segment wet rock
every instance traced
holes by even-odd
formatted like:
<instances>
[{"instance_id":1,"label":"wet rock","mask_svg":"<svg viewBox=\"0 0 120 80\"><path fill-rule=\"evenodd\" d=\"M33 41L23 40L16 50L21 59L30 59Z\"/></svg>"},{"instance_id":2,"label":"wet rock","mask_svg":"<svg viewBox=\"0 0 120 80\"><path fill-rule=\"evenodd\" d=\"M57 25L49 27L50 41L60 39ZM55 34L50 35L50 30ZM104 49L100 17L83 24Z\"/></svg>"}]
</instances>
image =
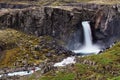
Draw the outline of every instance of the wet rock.
<instances>
[{"instance_id":1,"label":"wet rock","mask_svg":"<svg viewBox=\"0 0 120 80\"><path fill-rule=\"evenodd\" d=\"M53 55L51 53L47 53L46 56L47 57L51 57Z\"/></svg>"},{"instance_id":2,"label":"wet rock","mask_svg":"<svg viewBox=\"0 0 120 80\"><path fill-rule=\"evenodd\" d=\"M112 37L117 35L117 37L119 33L120 32L115 30L119 30L119 12L115 10L112 6L103 5L99 5L93 4L94 5L84 4L80 4L79 7L75 8L77 10L75 11L69 11L58 8L46 7L37 7L27 8L19 10L9 10L2 15L0 15L0 22L2 26L0 27L7 27L17 29L29 34L33 34L37 36L49 35L66 43L66 45L70 45L67 47L70 48L69 46L73 46L73 43L82 43L83 36L82 35L82 28L81 21L85 21L86 20L91 21L95 23L97 23L97 19L98 19L97 15L99 16L99 12L101 11L103 12L103 16L101 18L99 23L97 27L97 29L101 29L99 30L103 32L94 31L97 39L101 39L104 43L104 40L108 40ZM76 41L77 36L81 37ZM108 35L106 36L102 34L107 33ZM116 23L118 27L114 28L115 25L116 27ZM98 14L93 14L97 12L98 12ZM83 6L86 8L85 10L83 7ZM94 24L92 27L93 27L96 25ZM103 8L101 7L104 7L104 10ZM109 12L108 14L106 13ZM105 42L106 43L109 41ZM78 34L77 32L78 30ZM74 7L73 8L74 10ZM101 9L102 8L102 11ZM42 45L42 42L41 43Z\"/></svg>"},{"instance_id":3,"label":"wet rock","mask_svg":"<svg viewBox=\"0 0 120 80\"><path fill-rule=\"evenodd\" d=\"M35 45L34 48L35 51L40 51L41 49L42 48L38 45Z\"/></svg>"},{"instance_id":4,"label":"wet rock","mask_svg":"<svg viewBox=\"0 0 120 80\"><path fill-rule=\"evenodd\" d=\"M33 57L34 59L39 60L41 58L37 55L33 55Z\"/></svg>"},{"instance_id":5,"label":"wet rock","mask_svg":"<svg viewBox=\"0 0 120 80\"><path fill-rule=\"evenodd\" d=\"M115 37L115 40L119 40L119 10L119 5L116 6L116 5L111 6L106 5L88 4L79 4L79 7L73 7L73 12L72 10L70 11L64 10L60 8L44 7L35 7L18 10L9 10L2 15L0 15L0 22L2 26L0 27L7 27L17 29L29 34L33 34L37 36L49 35L62 41L65 42L68 48L73 48L74 44L79 42L80 43L82 44L84 42L80 39L83 39L82 33L82 28L81 21L85 21L86 20L90 21L94 23L91 27L95 27L96 26L95 24L97 23L97 27L96 27L94 32L95 36L93 39L98 40L100 39L106 45L110 45L111 41L108 41L112 38ZM99 18L101 11L104 14ZM78 36L80 37L78 40L77 37ZM97 21L99 20L97 19L100 19L98 23ZM115 29L114 26L117 26ZM107 35L103 34L106 33L107 33ZM116 7L114 8L113 6L114 6ZM117 11L116 9L117 7ZM99 28L99 32L98 30ZM78 30L78 34L77 32ZM77 39L77 41L75 40ZM53 44L52 46L54 46ZM41 43L42 45L42 42Z\"/></svg>"},{"instance_id":6,"label":"wet rock","mask_svg":"<svg viewBox=\"0 0 120 80\"><path fill-rule=\"evenodd\" d=\"M80 19L82 19L86 18L86 17L87 16L82 16L85 18L81 18L81 14L74 13L66 10L58 9L59 8L43 7L31 7L33 8L29 8L18 10L10 10L10 13L9 11L4 14L5 16L5 18L2 14L0 17L0 22L1 22L3 26L1 26L1 27L5 26L11 28L12 28L23 31L24 32L29 34L33 34L37 36L48 35L52 36L52 37L62 40L66 42L68 41L75 30L77 30L77 27L80 26L81 28L81 25L78 25L80 23ZM54 32L54 36L53 37L53 32ZM92 15L94 14L90 14L88 15ZM89 17L90 17L92 16L88 16L87 18ZM86 12L85 14L87 15ZM72 15L70 14L72 13ZM87 10L86 11L87 13Z\"/></svg>"},{"instance_id":7,"label":"wet rock","mask_svg":"<svg viewBox=\"0 0 120 80\"><path fill-rule=\"evenodd\" d=\"M4 3L0 3L0 9L5 8L18 9L26 8L31 6L33 5L29 5L19 4L14 4Z\"/></svg>"},{"instance_id":8,"label":"wet rock","mask_svg":"<svg viewBox=\"0 0 120 80\"><path fill-rule=\"evenodd\" d=\"M108 65L103 68L108 71L112 69L112 68L113 67Z\"/></svg>"},{"instance_id":9,"label":"wet rock","mask_svg":"<svg viewBox=\"0 0 120 80\"><path fill-rule=\"evenodd\" d=\"M95 66L96 64L96 62L88 60L85 60L81 63L86 64L90 66Z\"/></svg>"},{"instance_id":10,"label":"wet rock","mask_svg":"<svg viewBox=\"0 0 120 80\"><path fill-rule=\"evenodd\" d=\"M46 73L54 68L53 65L53 63L45 63L47 64L42 64L41 70L41 74L45 74Z\"/></svg>"}]
</instances>

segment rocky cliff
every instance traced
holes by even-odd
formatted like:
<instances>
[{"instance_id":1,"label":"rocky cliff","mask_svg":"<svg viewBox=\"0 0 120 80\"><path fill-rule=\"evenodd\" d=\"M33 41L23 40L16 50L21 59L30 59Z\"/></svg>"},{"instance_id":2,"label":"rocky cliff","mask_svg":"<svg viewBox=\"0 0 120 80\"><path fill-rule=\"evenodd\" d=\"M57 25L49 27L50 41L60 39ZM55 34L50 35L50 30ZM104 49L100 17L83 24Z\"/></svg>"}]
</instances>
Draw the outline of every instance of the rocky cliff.
<instances>
[{"instance_id":1,"label":"rocky cliff","mask_svg":"<svg viewBox=\"0 0 120 80\"><path fill-rule=\"evenodd\" d=\"M77 63L75 64L69 65L60 69L56 68L51 68L51 64L52 65L56 62L60 61L66 57L71 55L74 54L70 51L58 45L58 43L60 43L66 47L71 50L76 48L76 46L81 46L84 40L82 27L81 22L86 20L90 21L94 43L98 43L107 48L108 47L114 42L119 40L120 38L119 33L120 35L119 27L120 29L120 9L119 5L110 5L80 4L76 5L76 4L72 6L63 6L51 7L47 6L43 7L27 7L15 9L1 9L0 12L0 28L6 30L0 30L0 51L1 55L0 60L0 67L17 67L14 69L9 70L9 68L3 69L0 70L1 73L6 74L6 72L12 72L18 70L18 66L20 70L24 70L24 68L34 66L43 66L42 71L38 74L38 76L34 78L38 79L39 76L41 77L39 78L42 80L41 76L41 72L44 73L48 72L47 74L50 76L60 75L60 79L59 76L55 77L61 80L61 77L64 79L85 79L93 80L98 79L102 80L114 77L119 76L119 65L120 61L119 54L120 43L108 50L106 50L104 54L101 54L89 56L84 57L76 58ZM25 34L21 33L22 32L29 34L31 34L29 36ZM67 78L64 78L65 76L63 75L67 75ZM11 29L5 29L7 28L13 28ZM62 75L58 73L60 73L61 71ZM44 80L46 80L50 78L51 77L48 78ZM51 63L50 65L49 67L49 63ZM21 67L22 65L23 67L22 69ZM29 79L28 77L27 75L27 79ZM63 41L65 44L62 43ZM68 77L71 76L72 74L72 77ZM12 29L17 29L15 30ZM6 80L6 75L5 78ZM8 80L10 79L9 77Z\"/></svg>"},{"instance_id":2,"label":"rocky cliff","mask_svg":"<svg viewBox=\"0 0 120 80\"><path fill-rule=\"evenodd\" d=\"M11 9L19 9L26 8L34 5L26 4L15 4L3 3L0 2L0 9L10 8Z\"/></svg>"},{"instance_id":3,"label":"rocky cliff","mask_svg":"<svg viewBox=\"0 0 120 80\"><path fill-rule=\"evenodd\" d=\"M0 18L0 22L1 28L11 28L19 30L24 32L28 34L33 34L37 36L48 35L49 35L57 39L59 39L65 42L67 47L68 45L69 47L69 48L73 49L75 47L70 47L72 46L76 43L83 43L83 34L82 29L81 22L86 20L91 21L91 25L94 38L94 42L95 41L101 44L101 43L106 45L103 46L109 47L109 45L115 41L120 39L119 33L120 34L119 30L120 26L119 19L120 21L120 6L118 5L91 5L79 4L79 6L72 6L74 7L67 6L63 6L66 8L62 9L64 8L60 6L58 7L33 7L21 9L7 9L3 11L1 10Z\"/></svg>"},{"instance_id":4,"label":"rocky cliff","mask_svg":"<svg viewBox=\"0 0 120 80\"><path fill-rule=\"evenodd\" d=\"M79 36L82 31L80 31L82 27L81 26L81 21L85 20L89 20L93 15L93 11L83 10L82 10L79 12L74 12L61 9L57 8L45 7L34 7L32 8L12 10L7 10L3 12L1 11L0 21L1 23L1 28L3 28L7 27L12 28L23 31L24 32L30 34L35 34L36 36L49 35L54 37L58 39L60 39L66 42L70 39L73 34L76 34L76 31L79 31Z\"/></svg>"}]
</instances>

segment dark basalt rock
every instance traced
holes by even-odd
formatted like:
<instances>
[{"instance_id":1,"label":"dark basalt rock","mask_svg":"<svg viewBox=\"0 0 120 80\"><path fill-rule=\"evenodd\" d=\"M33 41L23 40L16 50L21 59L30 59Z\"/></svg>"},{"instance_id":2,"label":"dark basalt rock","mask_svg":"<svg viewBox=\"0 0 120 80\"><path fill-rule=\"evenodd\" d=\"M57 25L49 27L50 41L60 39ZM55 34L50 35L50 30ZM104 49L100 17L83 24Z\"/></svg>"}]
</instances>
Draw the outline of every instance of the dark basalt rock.
<instances>
[{"instance_id":1,"label":"dark basalt rock","mask_svg":"<svg viewBox=\"0 0 120 80\"><path fill-rule=\"evenodd\" d=\"M81 21L84 20L88 20L94 15L91 13L95 13L92 11L84 10L80 10L80 12L79 13L70 11L57 8L45 7L32 7L34 8L30 8L18 10L12 10L7 12L0 16L1 29L7 27L12 28L23 31L24 32L29 34L33 34L37 36L39 36L48 35L53 37L57 39L59 39L67 44L71 43L72 40L73 42L74 43L75 43L83 41L82 36L82 32ZM77 41L75 40L77 36L75 35L80 35ZM70 46L73 45L73 44L70 44ZM88 13L90 12L91 14ZM75 32L78 31L77 33Z\"/></svg>"},{"instance_id":2,"label":"dark basalt rock","mask_svg":"<svg viewBox=\"0 0 120 80\"><path fill-rule=\"evenodd\" d=\"M2 14L0 16L0 22L1 28L11 28L19 30L28 34L33 34L37 36L49 35L66 43L65 46L66 47L69 49L75 49L76 47L76 46L80 47L83 43L83 31L81 23L83 21L91 21L92 25L91 27L93 36L93 40L94 42L98 42L99 41L103 43L105 47L109 47L111 43L112 43L120 39L119 33L120 34L119 30L120 24L119 26L120 14L120 6L118 5L106 5L88 4L77 4L74 9L74 6L73 9L69 10L64 10L59 7L60 8L46 7L35 7L22 9L14 10L9 10L5 12L1 11ZM76 44L80 43L77 46ZM68 8L70 7L69 5Z\"/></svg>"},{"instance_id":3,"label":"dark basalt rock","mask_svg":"<svg viewBox=\"0 0 120 80\"><path fill-rule=\"evenodd\" d=\"M4 8L8 9L6 8L13 9L20 9L29 7L33 6L33 5L29 5L25 4L27 5L23 4L14 4L4 3L0 3L0 9L6 9ZM34 5L34 6L35 6L36 5Z\"/></svg>"}]
</instances>

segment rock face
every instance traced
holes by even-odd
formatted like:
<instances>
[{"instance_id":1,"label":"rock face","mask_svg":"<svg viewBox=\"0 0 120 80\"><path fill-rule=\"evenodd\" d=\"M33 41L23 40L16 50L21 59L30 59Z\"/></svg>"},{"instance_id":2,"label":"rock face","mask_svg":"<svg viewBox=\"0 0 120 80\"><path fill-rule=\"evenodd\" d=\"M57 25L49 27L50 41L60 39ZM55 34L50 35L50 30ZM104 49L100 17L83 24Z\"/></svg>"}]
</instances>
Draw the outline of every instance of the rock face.
<instances>
[{"instance_id":1,"label":"rock face","mask_svg":"<svg viewBox=\"0 0 120 80\"><path fill-rule=\"evenodd\" d=\"M98 41L102 41L103 43L104 45L105 43L105 47L108 47L113 43L119 40L120 38L119 33L120 35L119 27L120 29L120 12L119 11L120 7L117 5L112 5L114 6L110 6L102 7L98 12L99 15L98 16L95 20L96 20L95 23L96 23L95 26L96 29L95 34Z\"/></svg>"},{"instance_id":2,"label":"rock face","mask_svg":"<svg viewBox=\"0 0 120 80\"><path fill-rule=\"evenodd\" d=\"M77 35L75 34L81 35L82 33L81 21L84 20L89 20L93 15L94 14L89 14L87 10L82 10L78 13L76 12L69 11L60 9L58 8L42 7L32 7L34 8L30 8L18 10L9 10L7 11L2 15L0 17L1 28L10 27L8 28L13 28L19 30L20 30L29 34L35 34L36 36L49 35L66 42L70 39L73 39L71 38ZM81 13L80 13L81 11L83 12ZM91 13L93 13L92 10ZM78 33L75 32L78 31ZM82 40L82 37L81 38Z\"/></svg>"},{"instance_id":3,"label":"rock face","mask_svg":"<svg viewBox=\"0 0 120 80\"><path fill-rule=\"evenodd\" d=\"M0 9L6 8L15 9L19 9L26 8L31 6L33 5L28 5L16 4L12 4L4 3L0 3Z\"/></svg>"},{"instance_id":4,"label":"rock face","mask_svg":"<svg viewBox=\"0 0 120 80\"><path fill-rule=\"evenodd\" d=\"M75 49L74 45L75 46L81 46L83 42L83 32L81 24L81 22L86 20L91 21L93 36L94 41L96 41L101 44L101 43L105 44L104 46L108 47L111 43L115 41L120 39L120 35L119 37L120 31L119 32L120 22L120 9L119 5L108 6L106 5L84 5L80 4L80 5L76 7L72 7L72 9L70 10L64 10L60 8L44 7L34 7L22 9L18 9L14 10L10 9L5 11L5 10L0 12L0 24L1 28L12 28L23 31L24 32L28 34L33 34L37 36L48 35L49 35L57 39L59 39L65 42L69 49ZM70 6L66 7L69 8L69 7ZM78 44L79 43L81 44Z\"/></svg>"}]
</instances>

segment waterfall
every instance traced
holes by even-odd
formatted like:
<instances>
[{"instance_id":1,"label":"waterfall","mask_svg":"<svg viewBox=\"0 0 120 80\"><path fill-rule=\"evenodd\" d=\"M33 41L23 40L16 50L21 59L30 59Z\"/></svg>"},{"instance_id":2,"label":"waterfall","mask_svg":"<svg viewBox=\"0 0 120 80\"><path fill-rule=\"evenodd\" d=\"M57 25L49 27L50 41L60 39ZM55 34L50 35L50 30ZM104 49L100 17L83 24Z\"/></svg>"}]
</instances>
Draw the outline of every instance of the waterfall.
<instances>
[{"instance_id":1,"label":"waterfall","mask_svg":"<svg viewBox=\"0 0 120 80\"><path fill-rule=\"evenodd\" d=\"M98 45L93 44L92 40L92 36L91 29L89 23L89 21L83 21L82 24L84 32L84 43L83 47L78 49L79 50L75 50L72 52L75 52L77 54L92 54L92 53L96 54L100 52L100 49Z\"/></svg>"},{"instance_id":2,"label":"waterfall","mask_svg":"<svg viewBox=\"0 0 120 80\"><path fill-rule=\"evenodd\" d=\"M88 22L86 21L84 22L82 22L82 24L84 32L84 45L86 46L90 46L88 47L92 46L92 36L90 26Z\"/></svg>"}]
</instances>

